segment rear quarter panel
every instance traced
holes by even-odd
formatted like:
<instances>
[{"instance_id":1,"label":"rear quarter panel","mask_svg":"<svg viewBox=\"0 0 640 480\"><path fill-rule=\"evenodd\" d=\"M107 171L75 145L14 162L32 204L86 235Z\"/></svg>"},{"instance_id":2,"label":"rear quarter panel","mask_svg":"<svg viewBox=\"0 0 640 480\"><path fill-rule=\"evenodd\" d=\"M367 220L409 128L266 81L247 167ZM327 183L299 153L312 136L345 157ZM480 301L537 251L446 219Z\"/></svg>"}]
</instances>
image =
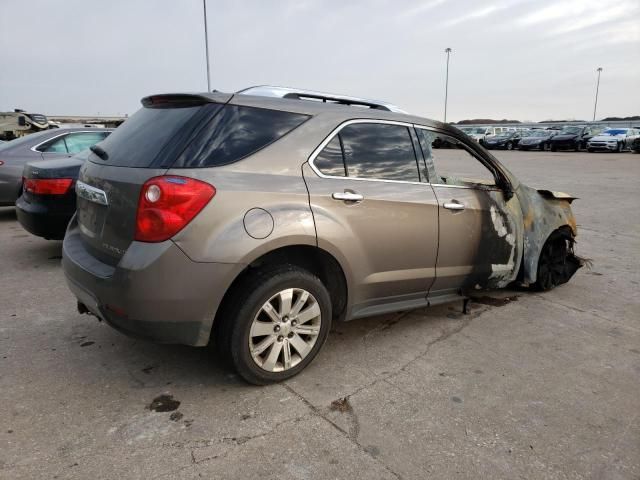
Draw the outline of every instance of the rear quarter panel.
<instances>
[{"instance_id":1,"label":"rear quarter panel","mask_svg":"<svg viewBox=\"0 0 640 480\"><path fill-rule=\"evenodd\" d=\"M301 167L312 151L324 139L324 134L318 130L314 117L276 142L246 158L229 165L216 167L188 169L170 169L167 174L184 175L210 183L216 188L215 196L190 224L173 238L176 243L193 261L249 264L260 256L280 247L292 245L317 245L315 226L309 203L308 192L302 176Z\"/></svg>"}]
</instances>

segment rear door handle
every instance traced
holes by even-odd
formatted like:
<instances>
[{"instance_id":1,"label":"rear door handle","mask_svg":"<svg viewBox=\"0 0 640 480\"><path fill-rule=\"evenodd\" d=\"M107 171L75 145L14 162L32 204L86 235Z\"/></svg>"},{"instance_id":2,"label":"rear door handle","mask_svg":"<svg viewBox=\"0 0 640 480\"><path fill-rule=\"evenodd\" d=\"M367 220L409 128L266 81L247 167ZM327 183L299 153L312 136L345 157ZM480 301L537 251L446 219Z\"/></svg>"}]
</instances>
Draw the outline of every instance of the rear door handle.
<instances>
[{"instance_id":1,"label":"rear door handle","mask_svg":"<svg viewBox=\"0 0 640 480\"><path fill-rule=\"evenodd\" d=\"M358 193L345 191L346 192L334 192L331 197L336 200L356 202L362 201L365 197L363 195Z\"/></svg>"},{"instance_id":2,"label":"rear door handle","mask_svg":"<svg viewBox=\"0 0 640 480\"><path fill-rule=\"evenodd\" d=\"M463 210L465 209L465 205L461 203L457 202L447 202L449 203L444 203L443 206L445 209L454 210Z\"/></svg>"}]
</instances>

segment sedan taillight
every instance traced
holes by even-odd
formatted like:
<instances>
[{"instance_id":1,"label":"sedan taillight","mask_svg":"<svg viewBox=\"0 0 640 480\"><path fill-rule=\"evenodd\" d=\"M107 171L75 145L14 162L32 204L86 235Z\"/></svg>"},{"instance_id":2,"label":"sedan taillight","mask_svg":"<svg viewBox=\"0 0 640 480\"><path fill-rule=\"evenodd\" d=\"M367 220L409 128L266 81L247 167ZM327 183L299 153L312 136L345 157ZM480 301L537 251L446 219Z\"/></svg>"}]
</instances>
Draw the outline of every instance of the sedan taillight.
<instances>
[{"instance_id":1,"label":"sedan taillight","mask_svg":"<svg viewBox=\"0 0 640 480\"><path fill-rule=\"evenodd\" d=\"M24 179L24 190L27 192L38 195L64 195L69 191L73 183L73 179L67 178L62 178L58 179Z\"/></svg>"},{"instance_id":2,"label":"sedan taillight","mask_svg":"<svg viewBox=\"0 0 640 480\"><path fill-rule=\"evenodd\" d=\"M176 176L161 176L152 178L145 182L141 190L137 210L135 240L145 242L159 242L164 241L172 237L186 226L208 203L214 196L216 192L215 187L207 183L191 178Z\"/></svg>"}]
</instances>

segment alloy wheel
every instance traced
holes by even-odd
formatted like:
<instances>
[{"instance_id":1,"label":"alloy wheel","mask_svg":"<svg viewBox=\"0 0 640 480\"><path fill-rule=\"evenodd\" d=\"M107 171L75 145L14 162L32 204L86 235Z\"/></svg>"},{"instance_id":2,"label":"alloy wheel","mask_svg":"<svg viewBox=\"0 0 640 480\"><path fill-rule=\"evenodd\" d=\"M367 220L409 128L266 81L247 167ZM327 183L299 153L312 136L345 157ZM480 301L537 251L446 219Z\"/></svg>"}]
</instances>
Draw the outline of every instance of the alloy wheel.
<instances>
[{"instance_id":1,"label":"alloy wheel","mask_svg":"<svg viewBox=\"0 0 640 480\"><path fill-rule=\"evenodd\" d=\"M289 288L279 292L266 301L255 316L250 328L249 339L249 347L252 359L262 369L271 372L282 372L293 368L306 358L312 350L317 340L321 329L322 319L320 306L314 296L306 290L297 288Z\"/></svg>"}]
</instances>

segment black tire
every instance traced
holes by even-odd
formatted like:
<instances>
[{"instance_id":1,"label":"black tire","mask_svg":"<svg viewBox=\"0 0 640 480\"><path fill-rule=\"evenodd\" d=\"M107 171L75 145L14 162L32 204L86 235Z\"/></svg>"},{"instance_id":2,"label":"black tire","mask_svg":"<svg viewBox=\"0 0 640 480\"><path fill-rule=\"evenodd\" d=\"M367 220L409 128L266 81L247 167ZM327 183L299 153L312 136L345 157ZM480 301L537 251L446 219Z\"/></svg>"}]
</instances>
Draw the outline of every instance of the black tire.
<instances>
[{"instance_id":1,"label":"black tire","mask_svg":"<svg viewBox=\"0 0 640 480\"><path fill-rule=\"evenodd\" d=\"M549 149L551 152L555 152L557 151L556 147L552 144L551 144Z\"/></svg>"},{"instance_id":2,"label":"black tire","mask_svg":"<svg viewBox=\"0 0 640 480\"><path fill-rule=\"evenodd\" d=\"M596 151L592 148L588 148L587 150L589 153L593 153Z\"/></svg>"},{"instance_id":3,"label":"black tire","mask_svg":"<svg viewBox=\"0 0 640 480\"><path fill-rule=\"evenodd\" d=\"M616 153L621 153L622 151L622 143L620 142L618 142L615 152Z\"/></svg>"},{"instance_id":4,"label":"black tire","mask_svg":"<svg viewBox=\"0 0 640 480\"><path fill-rule=\"evenodd\" d=\"M513 143L511 142L507 142L506 147L507 150L513 150Z\"/></svg>"},{"instance_id":5,"label":"black tire","mask_svg":"<svg viewBox=\"0 0 640 480\"><path fill-rule=\"evenodd\" d=\"M330 296L326 288L319 278L304 269L291 265L280 265L261 269L248 276L235 287L229 298L225 300L225 304L221 313L216 320L219 324L216 329L215 336L216 347L229 363L234 367L238 374L248 382L257 385L263 385L279 382L292 377L300 372L315 358L325 342L331 327L332 309ZM295 366L280 372L273 372L262 369L252 358L249 346L249 336L252 323L262 306L274 295L287 288L301 288L312 294L320 307L321 317L320 332L310 352Z\"/></svg>"},{"instance_id":6,"label":"black tire","mask_svg":"<svg viewBox=\"0 0 640 480\"><path fill-rule=\"evenodd\" d=\"M568 229L559 229L552 233L543 246L538 263L537 276L536 282L534 288L541 291L547 291L567 282L582 265L582 262L577 258L573 252L573 246L574 240L572 235Z\"/></svg>"},{"instance_id":7,"label":"black tire","mask_svg":"<svg viewBox=\"0 0 640 480\"><path fill-rule=\"evenodd\" d=\"M541 144L540 142L539 149L541 151L546 151L547 149L546 145L543 141Z\"/></svg>"},{"instance_id":8,"label":"black tire","mask_svg":"<svg viewBox=\"0 0 640 480\"><path fill-rule=\"evenodd\" d=\"M574 147L574 151L576 152L580 152L581 148L580 142L578 141L576 141Z\"/></svg>"}]
</instances>

